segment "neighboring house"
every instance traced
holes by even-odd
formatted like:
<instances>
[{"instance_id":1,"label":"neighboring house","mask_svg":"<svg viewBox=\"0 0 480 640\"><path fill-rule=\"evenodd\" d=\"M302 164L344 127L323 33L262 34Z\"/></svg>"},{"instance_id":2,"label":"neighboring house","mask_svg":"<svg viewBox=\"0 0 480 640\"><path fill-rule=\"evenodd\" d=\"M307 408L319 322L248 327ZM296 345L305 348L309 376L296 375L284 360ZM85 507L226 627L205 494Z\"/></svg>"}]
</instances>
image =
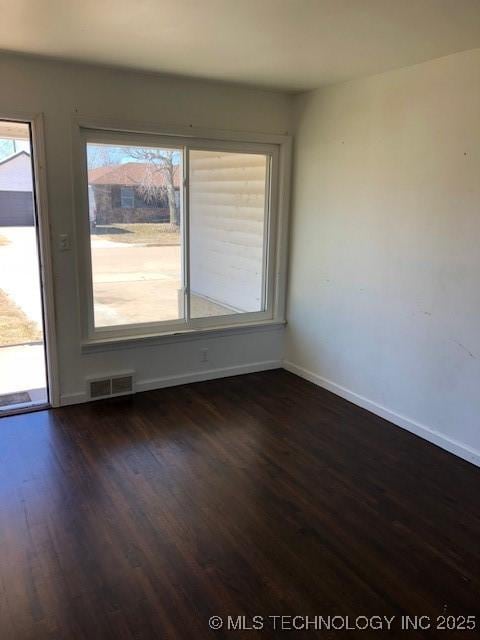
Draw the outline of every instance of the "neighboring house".
<instances>
[{"instance_id":1,"label":"neighboring house","mask_svg":"<svg viewBox=\"0 0 480 640\"><path fill-rule=\"evenodd\" d=\"M253 312L263 310L263 267L265 247L264 237L266 194L265 190L267 166L265 156L253 154L237 154L230 152L196 150L190 154L189 166L190 174L190 286L192 294L228 308L234 312Z\"/></svg>"},{"instance_id":2,"label":"neighboring house","mask_svg":"<svg viewBox=\"0 0 480 640\"><path fill-rule=\"evenodd\" d=\"M169 222L170 216L167 193L167 183L166 172L158 169L147 163L131 162L113 166L101 167L89 170L88 174L90 217L91 222L100 225L118 223L149 222ZM176 219L178 223L180 195L180 167L175 167L173 179L175 195L176 211ZM150 192L146 195L146 190Z\"/></svg>"},{"instance_id":3,"label":"neighboring house","mask_svg":"<svg viewBox=\"0 0 480 640\"><path fill-rule=\"evenodd\" d=\"M0 161L0 226L30 226L34 224L33 186L31 160L29 152L22 150L7 157Z\"/></svg>"}]
</instances>

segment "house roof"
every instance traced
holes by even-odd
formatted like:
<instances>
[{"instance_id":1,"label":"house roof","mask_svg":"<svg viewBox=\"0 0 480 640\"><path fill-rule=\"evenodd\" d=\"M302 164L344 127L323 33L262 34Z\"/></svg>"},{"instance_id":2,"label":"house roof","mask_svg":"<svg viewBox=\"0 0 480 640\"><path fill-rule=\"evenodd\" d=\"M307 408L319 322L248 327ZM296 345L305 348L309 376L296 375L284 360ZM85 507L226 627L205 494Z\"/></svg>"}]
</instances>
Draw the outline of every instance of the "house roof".
<instances>
[{"instance_id":1,"label":"house roof","mask_svg":"<svg viewBox=\"0 0 480 640\"><path fill-rule=\"evenodd\" d=\"M146 183L161 187L167 186L166 171L149 163L144 163L130 162L128 163L91 169L88 172L88 180L90 185L107 185L136 186ZM180 182L180 165L174 166L174 186L179 188Z\"/></svg>"},{"instance_id":2,"label":"house roof","mask_svg":"<svg viewBox=\"0 0 480 640\"><path fill-rule=\"evenodd\" d=\"M14 153L0 160L0 165L3 165L11 161L20 156L24 155L28 157L30 157L30 155L27 151L23 150Z\"/></svg>"},{"instance_id":3,"label":"house roof","mask_svg":"<svg viewBox=\"0 0 480 640\"><path fill-rule=\"evenodd\" d=\"M33 188L32 177L32 171L30 155L27 151L21 150L0 160L0 191L25 192L32 192Z\"/></svg>"}]
</instances>

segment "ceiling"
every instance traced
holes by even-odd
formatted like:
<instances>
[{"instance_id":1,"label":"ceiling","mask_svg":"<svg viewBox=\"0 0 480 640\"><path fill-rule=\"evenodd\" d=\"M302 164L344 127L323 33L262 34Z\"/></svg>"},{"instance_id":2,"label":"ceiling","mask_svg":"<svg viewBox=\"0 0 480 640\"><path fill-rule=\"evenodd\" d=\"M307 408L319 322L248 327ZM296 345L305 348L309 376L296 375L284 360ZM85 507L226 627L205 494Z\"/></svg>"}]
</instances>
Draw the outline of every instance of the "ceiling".
<instances>
[{"instance_id":1,"label":"ceiling","mask_svg":"<svg viewBox=\"0 0 480 640\"><path fill-rule=\"evenodd\" d=\"M0 0L0 49L152 71L245 83L293 91L303 90L413 64L463 50L480 47L480 0L74 0Z\"/></svg>"}]
</instances>

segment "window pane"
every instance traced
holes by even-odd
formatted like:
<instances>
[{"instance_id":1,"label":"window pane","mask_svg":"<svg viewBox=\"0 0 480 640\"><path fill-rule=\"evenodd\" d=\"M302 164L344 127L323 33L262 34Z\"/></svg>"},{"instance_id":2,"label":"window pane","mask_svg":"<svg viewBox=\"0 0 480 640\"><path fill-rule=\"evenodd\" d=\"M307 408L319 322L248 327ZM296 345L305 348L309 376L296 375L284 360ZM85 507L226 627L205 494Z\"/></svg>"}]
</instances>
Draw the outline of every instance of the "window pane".
<instances>
[{"instance_id":1,"label":"window pane","mask_svg":"<svg viewBox=\"0 0 480 640\"><path fill-rule=\"evenodd\" d=\"M190 243L191 317L195 318L261 311L265 308L264 281L266 217L267 155L196 150L190 152Z\"/></svg>"},{"instance_id":2,"label":"window pane","mask_svg":"<svg viewBox=\"0 0 480 640\"><path fill-rule=\"evenodd\" d=\"M134 191L132 187L121 187L121 208L134 208Z\"/></svg>"},{"instance_id":3,"label":"window pane","mask_svg":"<svg viewBox=\"0 0 480 640\"><path fill-rule=\"evenodd\" d=\"M182 151L178 149L118 145L87 142L88 192L94 309L94 325L100 327L174 320L183 318L183 269L181 231L182 217L181 205L182 165Z\"/></svg>"}]
</instances>

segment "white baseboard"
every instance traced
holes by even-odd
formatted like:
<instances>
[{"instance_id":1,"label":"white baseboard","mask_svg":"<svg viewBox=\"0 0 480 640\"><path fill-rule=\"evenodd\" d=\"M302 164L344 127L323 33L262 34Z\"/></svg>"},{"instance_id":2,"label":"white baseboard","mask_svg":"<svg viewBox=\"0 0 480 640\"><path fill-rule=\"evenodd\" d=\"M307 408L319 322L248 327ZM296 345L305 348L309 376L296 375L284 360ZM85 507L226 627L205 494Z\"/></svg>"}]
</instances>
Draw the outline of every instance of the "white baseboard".
<instances>
[{"instance_id":1,"label":"white baseboard","mask_svg":"<svg viewBox=\"0 0 480 640\"><path fill-rule=\"evenodd\" d=\"M186 384L239 375L274 369L283 367L281 360L271 360L220 368L213 369L209 369L177 375L137 381L135 387L135 392L141 392ZM83 403L93 401L85 392L77 392L69 394L62 394L61 399L61 406Z\"/></svg>"},{"instance_id":2,"label":"white baseboard","mask_svg":"<svg viewBox=\"0 0 480 640\"><path fill-rule=\"evenodd\" d=\"M282 361L265 361L221 368L204 370L195 372L136 382L136 391L140 392L145 391L186 384L239 375L274 369L278 368L282 368Z\"/></svg>"},{"instance_id":3,"label":"white baseboard","mask_svg":"<svg viewBox=\"0 0 480 640\"><path fill-rule=\"evenodd\" d=\"M475 465L480 466L480 452L462 443L450 438L427 426L392 411L346 388L288 361L282 361L272 360L221 368L210 369L188 373L137 381L136 386L136 391L141 392L197 382L279 368L283 368L383 418L397 426L405 429ZM84 391L61 395L61 406L83 403L92 401Z\"/></svg>"},{"instance_id":4,"label":"white baseboard","mask_svg":"<svg viewBox=\"0 0 480 640\"><path fill-rule=\"evenodd\" d=\"M369 411L374 414L383 418L397 426L409 431L422 438L475 465L480 466L480 452L462 443L448 437L433 429L392 411L346 388L288 361L283 361L283 368L290 372L299 376Z\"/></svg>"},{"instance_id":5,"label":"white baseboard","mask_svg":"<svg viewBox=\"0 0 480 640\"><path fill-rule=\"evenodd\" d=\"M90 401L85 392L74 392L76 393L64 394L60 394L60 402L58 406L66 406L78 404Z\"/></svg>"}]
</instances>

